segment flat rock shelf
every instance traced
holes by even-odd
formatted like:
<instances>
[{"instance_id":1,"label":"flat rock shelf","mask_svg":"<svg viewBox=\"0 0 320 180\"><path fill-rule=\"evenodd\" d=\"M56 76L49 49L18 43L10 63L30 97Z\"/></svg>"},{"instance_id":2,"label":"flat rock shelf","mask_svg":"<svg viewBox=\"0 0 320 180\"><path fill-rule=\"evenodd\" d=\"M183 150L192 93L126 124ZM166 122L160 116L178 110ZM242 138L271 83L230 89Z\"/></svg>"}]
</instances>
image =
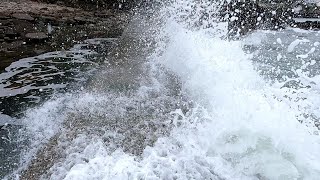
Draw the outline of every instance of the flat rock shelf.
<instances>
[{"instance_id":1,"label":"flat rock shelf","mask_svg":"<svg viewBox=\"0 0 320 180\"><path fill-rule=\"evenodd\" d=\"M27 57L38 55L46 52L70 48L75 44L90 38L113 37L118 37L122 32L122 30L128 20L129 11L116 8L98 8L89 10L82 8L69 7L62 3L54 4L50 4L42 2L27 0L19 0L9 1L5 0L0 2L0 73L6 67L16 60Z\"/></svg>"}]
</instances>

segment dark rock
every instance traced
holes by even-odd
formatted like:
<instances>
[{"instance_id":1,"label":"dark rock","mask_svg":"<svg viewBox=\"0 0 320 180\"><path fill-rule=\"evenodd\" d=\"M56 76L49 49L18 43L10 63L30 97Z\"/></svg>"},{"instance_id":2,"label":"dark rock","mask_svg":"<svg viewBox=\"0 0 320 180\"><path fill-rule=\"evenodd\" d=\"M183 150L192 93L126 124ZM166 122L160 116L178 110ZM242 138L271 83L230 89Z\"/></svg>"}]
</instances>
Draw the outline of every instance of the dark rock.
<instances>
[{"instance_id":1,"label":"dark rock","mask_svg":"<svg viewBox=\"0 0 320 180\"><path fill-rule=\"evenodd\" d=\"M24 20L14 19L12 21L12 28L14 31L15 32L22 34L29 33L27 32L32 32L36 31L34 29L34 24L32 22Z\"/></svg>"},{"instance_id":2,"label":"dark rock","mask_svg":"<svg viewBox=\"0 0 320 180\"><path fill-rule=\"evenodd\" d=\"M12 3L4 4L4 8L0 14L0 72L12 62L18 59L39 54L40 53L70 48L76 43L88 38L111 37L116 37L122 34L123 27L128 21L125 15L129 13L128 11L119 11L117 6L111 7L111 1L115 2L119 0L113 0L109 1L105 0L62 0L61 3L63 6L41 3L45 1L51 3L58 2L55 0L22 0L31 4L25 7L25 3L12 6ZM103 2L113 9L102 8ZM0 7L3 1L0 0ZM79 8L72 8L71 7L81 7ZM70 8L65 5L70 5ZM12 2L10 0L5 1ZM99 1L99 3L94 3Z\"/></svg>"},{"instance_id":3,"label":"dark rock","mask_svg":"<svg viewBox=\"0 0 320 180\"><path fill-rule=\"evenodd\" d=\"M5 31L4 35L5 33L5 36L13 38L11 37L17 37L20 35L12 29L7 29L7 31Z\"/></svg>"},{"instance_id":4,"label":"dark rock","mask_svg":"<svg viewBox=\"0 0 320 180\"><path fill-rule=\"evenodd\" d=\"M49 9L46 7L39 9L42 11L47 11Z\"/></svg>"},{"instance_id":5,"label":"dark rock","mask_svg":"<svg viewBox=\"0 0 320 180\"><path fill-rule=\"evenodd\" d=\"M0 22L0 26L8 26L12 25L12 20L11 19L7 19L5 20L1 20Z\"/></svg>"},{"instance_id":6,"label":"dark rock","mask_svg":"<svg viewBox=\"0 0 320 180\"><path fill-rule=\"evenodd\" d=\"M97 17L106 18L114 16L114 14L112 12L108 11L103 11L101 12L96 12L93 14Z\"/></svg>"},{"instance_id":7,"label":"dark rock","mask_svg":"<svg viewBox=\"0 0 320 180\"><path fill-rule=\"evenodd\" d=\"M14 13L16 14L12 14L12 18L13 17L17 19L24 20L32 21L35 19L33 17L28 14L18 13Z\"/></svg>"},{"instance_id":8,"label":"dark rock","mask_svg":"<svg viewBox=\"0 0 320 180\"><path fill-rule=\"evenodd\" d=\"M23 41L19 40L17 41L17 40L9 42L7 42L9 41L0 43L0 52L9 52L17 50L23 45ZM1 115L0 117L1 119Z\"/></svg>"},{"instance_id":9,"label":"dark rock","mask_svg":"<svg viewBox=\"0 0 320 180\"><path fill-rule=\"evenodd\" d=\"M59 18L59 23L66 24L75 24L75 20L73 19L68 18L70 17L64 17L60 19Z\"/></svg>"},{"instance_id":10,"label":"dark rock","mask_svg":"<svg viewBox=\"0 0 320 180\"><path fill-rule=\"evenodd\" d=\"M82 24L95 24L96 22L94 17L84 16L80 16L82 15L74 17L74 19L77 23Z\"/></svg>"},{"instance_id":11,"label":"dark rock","mask_svg":"<svg viewBox=\"0 0 320 180\"><path fill-rule=\"evenodd\" d=\"M13 42L21 38L17 37L18 36L8 36L8 35L4 37L4 40L7 42Z\"/></svg>"},{"instance_id":12,"label":"dark rock","mask_svg":"<svg viewBox=\"0 0 320 180\"><path fill-rule=\"evenodd\" d=\"M10 17L3 15L0 14L0 19L9 19Z\"/></svg>"},{"instance_id":13,"label":"dark rock","mask_svg":"<svg viewBox=\"0 0 320 180\"><path fill-rule=\"evenodd\" d=\"M4 37L5 42L6 41L9 41L11 39L8 37Z\"/></svg>"},{"instance_id":14,"label":"dark rock","mask_svg":"<svg viewBox=\"0 0 320 180\"><path fill-rule=\"evenodd\" d=\"M54 3L60 5L83 9L87 10L102 9L108 8L109 9L123 9L127 10L131 8L137 4L140 0L130 0L125 1L121 0L62 0L40 0L41 2Z\"/></svg>"},{"instance_id":15,"label":"dark rock","mask_svg":"<svg viewBox=\"0 0 320 180\"><path fill-rule=\"evenodd\" d=\"M38 33L28 33L24 36L28 39L31 40L44 40L48 39L48 35L46 33L40 32L36 32Z\"/></svg>"},{"instance_id":16,"label":"dark rock","mask_svg":"<svg viewBox=\"0 0 320 180\"><path fill-rule=\"evenodd\" d=\"M62 1L57 1L56 4L59 5L63 6L64 4L64 2Z\"/></svg>"},{"instance_id":17,"label":"dark rock","mask_svg":"<svg viewBox=\"0 0 320 180\"><path fill-rule=\"evenodd\" d=\"M45 53L47 51L44 49L34 49L34 52L38 55Z\"/></svg>"},{"instance_id":18,"label":"dark rock","mask_svg":"<svg viewBox=\"0 0 320 180\"><path fill-rule=\"evenodd\" d=\"M20 41L15 41L9 44L8 43L7 50L9 51L13 51L20 47L22 44L23 46L23 41L19 40Z\"/></svg>"},{"instance_id":19,"label":"dark rock","mask_svg":"<svg viewBox=\"0 0 320 180\"><path fill-rule=\"evenodd\" d=\"M74 19L77 24L86 24L87 22L91 22L88 18L84 17L75 17Z\"/></svg>"},{"instance_id":20,"label":"dark rock","mask_svg":"<svg viewBox=\"0 0 320 180\"><path fill-rule=\"evenodd\" d=\"M40 16L39 19L47 21L57 21L57 18L52 16Z\"/></svg>"},{"instance_id":21,"label":"dark rock","mask_svg":"<svg viewBox=\"0 0 320 180\"><path fill-rule=\"evenodd\" d=\"M1 12L0 13L0 19L9 19L11 17L7 16L9 15Z\"/></svg>"}]
</instances>

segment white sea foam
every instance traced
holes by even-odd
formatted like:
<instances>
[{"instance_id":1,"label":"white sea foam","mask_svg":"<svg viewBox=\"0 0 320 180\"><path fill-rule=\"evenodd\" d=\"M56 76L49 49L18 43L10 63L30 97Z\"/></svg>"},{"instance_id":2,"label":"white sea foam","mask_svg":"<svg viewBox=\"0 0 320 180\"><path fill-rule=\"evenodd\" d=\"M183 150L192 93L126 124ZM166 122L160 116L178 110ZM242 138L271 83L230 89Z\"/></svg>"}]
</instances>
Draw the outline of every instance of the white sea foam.
<instances>
[{"instance_id":1,"label":"white sea foam","mask_svg":"<svg viewBox=\"0 0 320 180\"><path fill-rule=\"evenodd\" d=\"M218 157L223 157L229 160L236 170L250 176L258 175L270 179L295 179L301 177L308 179L314 179L319 173L319 165L317 161L319 144L319 137L310 135L309 129L299 123L296 117L303 113L298 107L307 102L279 101L276 97L291 96L287 91L276 95L277 90L265 83L253 69L249 56L245 55L241 49L239 42L227 42L199 33L174 30L175 34L171 38L173 43L169 47L165 57L167 65L183 77L188 77L186 81L187 89L202 101L208 101L208 109L212 114L212 121L204 128L207 134L200 137L210 142L207 147L212 148ZM317 103L309 103L313 108L317 108ZM179 54L178 58L173 54ZM320 96L313 93L315 97ZM183 46L180 45L183 39Z\"/></svg>"},{"instance_id":2,"label":"white sea foam","mask_svg":"<svg viewBox=\"0 0 320 180\"><path fill-rule=\"evenodd\" d=\"M181 80L182 92L188 96L196 105L186 113L178 109L174 110L166 116L168 121L178 125L174 127L168 136L158 138L154 145L145 147L141 156L136 156L125 152L121 148L111 151L101 136L80 134L68 144L65 150L66 156L63 162L56 163L51 169L51 179L204 179L270 179L274 180L295 179L317 179L320 175L320 140L312 120L304 115L319 116L319 102L318 77L311 78L300 72L300 77L310 84L313 84L313 88L296 90L289 87L284 89L282 83L269 84L255 71L250 59L251 55L245 54L242 48L242 42L236 41L229 41L221 39L222 27L217 24L202 23L195 29L179 21L180 16L174 16L170 15L157 39L165 39L158 47L150 58L150 63L155 67L162 66L175 73ZM75 104L83 104L94 114L106 112L103 108L96 110L99 106L99 96L90 101L90 95L81 97ZM181 4L177 3L168 10L177 10L189 5L184 0ZM139 93L145 95L145 87L141 87ZM292 49L298 44L294 43L288 49ZM192 25L196 22L195 18L191 18ZM127 113L125 109L116 113ZM53 134L45 131L44 136ZM120 101L125 104L131 100ZM214 27L220 27L218 33ZM34 111L43 114L48 112ZM160 71L156 67L153 71Z\"/></svg>"},{"instance_id":3,"label":"white sea foam","mask_svg":"<svg viewBox=\"0 0 320 180\"><path fill-rule=\"evenodd\" d=\"M67 174L66 179L76 179L80 177L87 179L94 177L101 179L121 179L125 178L134 179L142 178L151 179L217 179L221 178L230 179L257 179L261 178L270 179L315 179L320 175L319 152L319 137L312 134L315 129L312 124L310 128L298 122L298 116L306 112L298 107L307 102L309 107L319 107L308 100L301 102L294 101L284 98L285 95L292 96L291 92L280 89L275 85L270 86L260 77L251 64L250 57L242 51L241 42L231 42L222 40L205 31L191 31L174 22L168 22L165 30L169 43L160 51L164 52L156 60L180 76L183 84L183 90L207 112L200 117L196 117L198 110L194 109L190 114L182 115L182 122L193 122L200 119L202 123L190 124L174 129L169 137L159 139L153 147L147 147L140 159L118 151L108 154L100 141L88 147L97 149L81 155L87 157L94 155L87 163L80 163L74 166ZM318 97L318 93L313 93L312 96Z\"/></svg>"},{"instance_id":4,"label":"white sea foam","mask_svg":"<svg viewBox=\"0 0 320 180\"><path fill-rule=\"evenodd\" d=\"M78 154L79 158L89 159L87 163L78 163L67 172L66 179L88 179L92 178L105 179L137 179L141 178L152 179L217 179L221 178L230 179L256 179L260 178L273 179L315 179L320 175L319 153L319 137L311 135L308 127L298 122L297 116L304 112L295 107L304 103L289 101L281 101L276 97L283 97L287 92L280 92L275 85L271 86L264 82L253 69L248 55L244 54L241 48L241 42L227 42L201 32L195 32L189 31L176 24L168 24L170 41L163 51L163 55L156 59L182 77L184 91L188 93L193 100L199 103L202 108L200 118L197 114L200 109L195 109L188 114L176 113L182 117L181 122L194 122L174 129L169 137L159 139L153 147L147 147L141 158L131 156L119 150L109 154L101 141L91 142L83 152Z\"/></svg>"}]
</instances>

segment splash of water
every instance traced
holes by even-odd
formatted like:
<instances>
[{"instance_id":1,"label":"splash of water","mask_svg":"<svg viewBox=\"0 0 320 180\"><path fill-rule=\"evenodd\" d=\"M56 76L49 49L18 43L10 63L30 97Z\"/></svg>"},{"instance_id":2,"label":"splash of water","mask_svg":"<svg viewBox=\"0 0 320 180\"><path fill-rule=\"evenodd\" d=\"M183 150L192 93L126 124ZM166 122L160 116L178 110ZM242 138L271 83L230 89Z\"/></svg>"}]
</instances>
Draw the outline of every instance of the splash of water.
<instances>
[{"instance_id":1,"label":"splash of water","mask_svg":"<svg viewBox=\"0 0 320 180\"><path fill-rule=\"evenodd\" d=\"M320 141L317 128L312 124L306 125L298 120L308 120L303 114L310 114L304 106L317 112L317 99L320 95L311 89L301 89L299 94L304 94L303 100L297 101L289 97L296 97L292 87L283 88L277 83L271 84L260 76L252 62L253 55L243 52L243 41L228 41L223 38L226 33L225 24L214 20L215 16L202 16L220 8L209 1L191 1L175 1L161 11L163 16L160 29L154 33L157 44L145 61L140 62L148 78L137 77L139 87L121 95L112 90L103 95L89 93L78 96L69 96L48 102L42 107L29 112L26 119L30 133L35 136L33 141L40 146L54 140L54 160L42 174L41 178L64 179L218 179L317 179L320 175ZM38 154L38 158L46 154ZM318 79L317 75L311 79Z\"/></svg>"}]
</instances>

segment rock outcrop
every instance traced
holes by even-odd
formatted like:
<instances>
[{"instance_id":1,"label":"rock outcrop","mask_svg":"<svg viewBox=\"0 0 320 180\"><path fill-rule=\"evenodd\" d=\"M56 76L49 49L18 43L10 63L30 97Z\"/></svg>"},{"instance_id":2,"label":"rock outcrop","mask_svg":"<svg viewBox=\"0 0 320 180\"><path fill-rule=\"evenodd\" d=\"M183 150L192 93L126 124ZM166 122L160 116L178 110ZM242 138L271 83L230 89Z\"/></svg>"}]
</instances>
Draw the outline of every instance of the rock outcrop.
<instances>
[{"instance_id":1,"label":"rock outcrop","mask_svg":"<svg viewBox=\"0 0 320 180\"><path fill-rule=\"evenodd\" d=\"M80 41L88 38L109 37L114 37L119 36L128 20L129 11L116 8L95 8L91 6L91 10L79 7L79 8L67 6L68 2L76 2L71 0L62 2L56 1L49 1L57 4L50 4L38 1L24 0L5 0L0 2L0 71L2 70L12 62L23 57L33 56L44 52L69 48L74 44ZM88 6L93 5L92 1Z\"/></svg>"},{"instance_id":2,"label":"rock outcrop","mask_svg":"<svg viewBox=\"0 0 320 180\"><path fill-rule=\"evenodd\" d=\"M129 9L136 5L138 1L136 0L93 0L95 1L89 0L41 0L45 2L52 3L63 4L67 6L79 8L93 9L100 8L112 8L112 9L116 8L125 9Z\"/></svg>"}]
</instances>

